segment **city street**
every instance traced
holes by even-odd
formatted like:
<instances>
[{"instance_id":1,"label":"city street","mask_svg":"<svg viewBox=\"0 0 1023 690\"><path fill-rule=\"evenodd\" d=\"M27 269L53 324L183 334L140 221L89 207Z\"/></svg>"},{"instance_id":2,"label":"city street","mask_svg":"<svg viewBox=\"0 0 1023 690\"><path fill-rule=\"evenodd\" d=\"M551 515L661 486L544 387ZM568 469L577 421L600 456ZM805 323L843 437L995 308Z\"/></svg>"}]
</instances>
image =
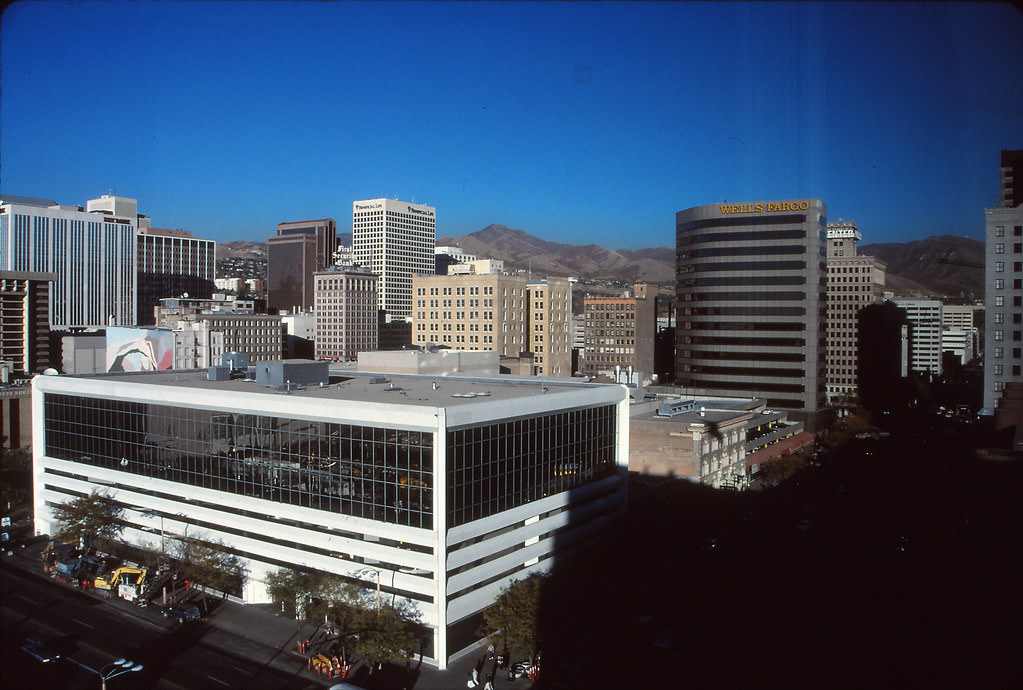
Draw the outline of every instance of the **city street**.
<instances>
[{"instance_id":1,"label":"city street","mask_svg":"<svg viewBox=\"0 0 1023 690\"><path fill-rule=\"evenodd\" d=\"M110 680L109 688L193 688L214 687L289 688L316 688L324 686L305 677L305 665L299 657L292 660L292 674L266 664L265 652L204 623L178 624L162 617L157 610L142 609L121 600L104 601L94 594L80 592L5 564L0 570L0 611L4 634L2 650L4 684L8 687L95 688L100 684L96 673L87 669L97 670L122 657L144 664L143 670ZM65 650L65 660L44 664L31 658L19 648L26 637L52 643Z\"/></svg>"}]
</instances>

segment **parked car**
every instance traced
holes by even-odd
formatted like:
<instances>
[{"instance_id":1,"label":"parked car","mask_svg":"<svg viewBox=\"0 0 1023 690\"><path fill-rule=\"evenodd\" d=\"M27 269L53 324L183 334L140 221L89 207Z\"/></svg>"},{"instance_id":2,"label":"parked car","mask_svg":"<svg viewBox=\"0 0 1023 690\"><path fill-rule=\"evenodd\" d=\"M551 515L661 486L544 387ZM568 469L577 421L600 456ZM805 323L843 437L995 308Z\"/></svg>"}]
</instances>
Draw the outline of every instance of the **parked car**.
<instances>
[{"instance_id":1,"label":"parked car","mask_svg":"<svg viewBox=\"0 0 1023 690\"><path fill-rule=\"evenodd\" d=\"M162 609L162 613L165 617L177 619L180 622L187 622L201 619L201 613L198 607L193 604L182 603L167 606Z\"/></svg>"}]
</instances>

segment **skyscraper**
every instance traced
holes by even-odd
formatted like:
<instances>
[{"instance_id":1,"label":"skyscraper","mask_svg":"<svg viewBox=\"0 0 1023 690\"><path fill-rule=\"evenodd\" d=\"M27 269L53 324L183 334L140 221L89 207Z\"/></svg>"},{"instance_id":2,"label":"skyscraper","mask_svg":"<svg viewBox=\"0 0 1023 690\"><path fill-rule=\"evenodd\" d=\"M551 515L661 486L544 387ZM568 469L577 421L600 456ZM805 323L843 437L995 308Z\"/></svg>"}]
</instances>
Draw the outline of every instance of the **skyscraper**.
<instances>
[{"instance_id":1,"label":"skyscraper","mask_svg":"<svg viewBox=\"0 0 1023 690\"><path fill-rule=\"evenodd\" d=\"M50 286L56 275L48 273L0 271L0 361L11 368L8 374L18 377L39 372L52 366L49 339L49 316L48 309Z\"/></svg>"},{"instance_id":2,"label":"skyscraper","mask_svg":"<svg viewBox=\"0 0 1023 690\"><path fill-rule=\"evenodd\" d=\"M136 319L137 249L136 233L139 223L137 200L109 195L87 201L87 207L61 205L49 200L3 195L0 199L0 270L55 273L56 279L51 286L49 320L53 329L101 328L111 325L133 325Z\"/></svg>"},{"instance_id":3,"label":"skyscraper","mask_svg":"<svg viewBox=\"0 0 1023 690\"><path fill-rule=\"evenodd\" d=\"M277 235L267 240L267 277L268 307L272 310L311 309L314 301L314 274L333 266L333 255L338 245L336 221L331 218L315 220L279 223L277 227Z\"/></svg>"},{"instance_id":4,"label":"skyscraper","mask_svg":"<svg viewBox=\"0 0 1023 690\"><path fill-rule=\"evenodd\" d=\"M138 314L136 322L139 326L155 324L154 309L159 306L159 299L188 295L193 298L210 298L214 289L216 245L214 241L194 238L188 231L140 227L137 235L138 259Z\"/></svg>"},{"instance_id":5,"label":"skyscraper","mask_svg":"<svg viewBox=\"0 0 1023 690\"><path fill-rule=\"evenodd\" d=\"M876 258L858 255L857 245L862 236L855 223L850 221L827 224L827 357L826 394L829 401L856 395L858 378L858 324L857 315L865 306L882 302L886 271L885 264Z\"/></svg>"},{"instance_id":6,"label":"skyscraper","mask_svg":"<svg viewBox=\"0 0 1023 690\"><path fill-rule=\"evenodd\" d=\"M909 370L939 376L942 372L942 303L938 300L895 297L892 302L904 310L909 326Z\"/></svg>"},{"instance_id":7,"label":"skyscraper","mask_svg":"<svg viewBox=\"0 0 1023 690\"><path fill-rule=\"evenodd\" d=\"M348 265L315 274L315 306L314 310L316 322L315 349L315 358L345 361L355 361L359 352L368 352L378 349L377 276L364 268Z\"/></svg>"},{"instance_id":8,"label":"skyscraper","mask_svg":"<svg viewBox=\"0 0 1023 690\"><path fill-rule=\"evenodd\" d=\"M386 312L386 320L409 319L413 311L412 280L414 275L435 273L436 208L397 200L380 198L353 202L353 249L355 261L379 276L378 289L379 308Z\"/></svg>"},{"instance_id":9,"label":"skyscraper","mask_svg":"<svg viewBox=\"0 0 1023 690\"><path fill-rule=\"evenodd\" d=\"M985 313L984 408L992 413L1007 383L1023 381L1023 206L985 209L986 242L985 253Z\"/></svg>"},{"instance_id":10,"label":"skyscraper","mask_svg":"<svg viewBox=\"0 0 1023 690\"><path fill-rule=\"evenodd\" d=\"M1002 150L1001 155L1001 203L1003 207L1018 207L1023 201L1023 150Z\"/></svg>"},{"instance_id":11,"label":"skyscraper","mask_svg":"<svg viewBox=\"0 0 1023 690\"><path fill-rule=\"evenodd\" d=\"M313 235L296 234L270 237L267 241L267 305L270 312L298 310L306 310L312 308L314 300L314 288L313 275L324 268L317 266L317 241Z\"/></svg>"},{"instance_id":12,"label":"skyscraper","mask_svg":"<svg viewBox=\"0 0 1023 690\"><path fill-rule=\"evenodd\" d=\"M677 262L677 308L676 383L692 394L751 396L766 398L770 406L794 411L813 429L816 414L824 405L825 382L826 206L821 200L804 200L714 204L687 209L676 214Z\"/></svg>"}]
</instances>

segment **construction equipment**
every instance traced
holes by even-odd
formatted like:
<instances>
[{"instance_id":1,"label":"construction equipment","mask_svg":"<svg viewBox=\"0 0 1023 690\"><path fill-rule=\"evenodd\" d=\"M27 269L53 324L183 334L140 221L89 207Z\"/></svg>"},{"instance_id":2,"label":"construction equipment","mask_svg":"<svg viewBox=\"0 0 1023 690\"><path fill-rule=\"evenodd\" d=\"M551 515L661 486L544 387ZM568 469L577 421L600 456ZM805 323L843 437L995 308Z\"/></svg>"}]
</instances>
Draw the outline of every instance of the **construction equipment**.
<instances>
[{"instance_id":1,"label":"construction equipment","mask_svg":"<svg viewBox=\"0 0 1023 690\"><path fill-rule=\"evenodd\" d=\"M172 569L166 565L161 565L157 570L156 574L148 576L141 592L135 600L141 606L146 606L163 593L167 585L171 582L173 575Z\"/></svg>"},{"instance_id":2,"label":"construction equipment","mask_svg":"<svg viewBox=\"0 0 1023 690\"><path fill-rule=\"evenodd\" d=\"M98 589L117 591L119 580L123 575L138 574L142 572L142 569L131 566L124 566L111 571L105 576L97 577L94 582L94 586Z\"/></svg>"},{"instance_id":3,"label":"construction equipment","mask_svg":"<svg viewBox=\"0 0 1023 690\"><path fill-rule=\"evenodd\" d=\"M148 572L148 568L134 568L134 572L121 568L122 572L118 578L117 589L119 596L130 601L136 602L143 590Z\"/></svg>"}]
</instances>

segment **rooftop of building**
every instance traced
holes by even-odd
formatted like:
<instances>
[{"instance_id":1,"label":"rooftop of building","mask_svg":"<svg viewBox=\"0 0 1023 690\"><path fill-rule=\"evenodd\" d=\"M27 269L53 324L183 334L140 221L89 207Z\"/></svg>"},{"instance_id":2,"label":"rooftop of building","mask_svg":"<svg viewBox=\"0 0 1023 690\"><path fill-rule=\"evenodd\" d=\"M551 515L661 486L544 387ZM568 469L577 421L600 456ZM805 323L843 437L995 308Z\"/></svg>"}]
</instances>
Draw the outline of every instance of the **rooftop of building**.
<instances>
[{"instance_id":1,"label":"rooftop of building","mask_svg":"<svg viewBox=\"0 0 1023 690\"><path fill-rule=\"evenodd\" d=\"M224 380L209 380L207 369L77 375L73 378L101 379L128 383L186 388L209 391L243 392L255 395L287 396L331 400L396 404L430 407L449 407L483 402L489 400L512 400L568 392L574 392L606 385L538 377L514 377L434 376L361 372L331 368L330 382L322 386L315 384L292 384L289 391L261 385L250 377ZM311 360L285 360L274 364L289 365L315 363Z\"/></svg>"},{"instance_id":2,"label":"rooftop of building","mask_svg":"<svg viewBox=\"0 0 1023 690\"><path fill-rule=\"evenodd\" d=\"M42 207L46 208L58 205L57 201L31 197L11 195L4 194L0 194L0 204L11 204L31 206Z\"/></svg>"}]
</instances>

